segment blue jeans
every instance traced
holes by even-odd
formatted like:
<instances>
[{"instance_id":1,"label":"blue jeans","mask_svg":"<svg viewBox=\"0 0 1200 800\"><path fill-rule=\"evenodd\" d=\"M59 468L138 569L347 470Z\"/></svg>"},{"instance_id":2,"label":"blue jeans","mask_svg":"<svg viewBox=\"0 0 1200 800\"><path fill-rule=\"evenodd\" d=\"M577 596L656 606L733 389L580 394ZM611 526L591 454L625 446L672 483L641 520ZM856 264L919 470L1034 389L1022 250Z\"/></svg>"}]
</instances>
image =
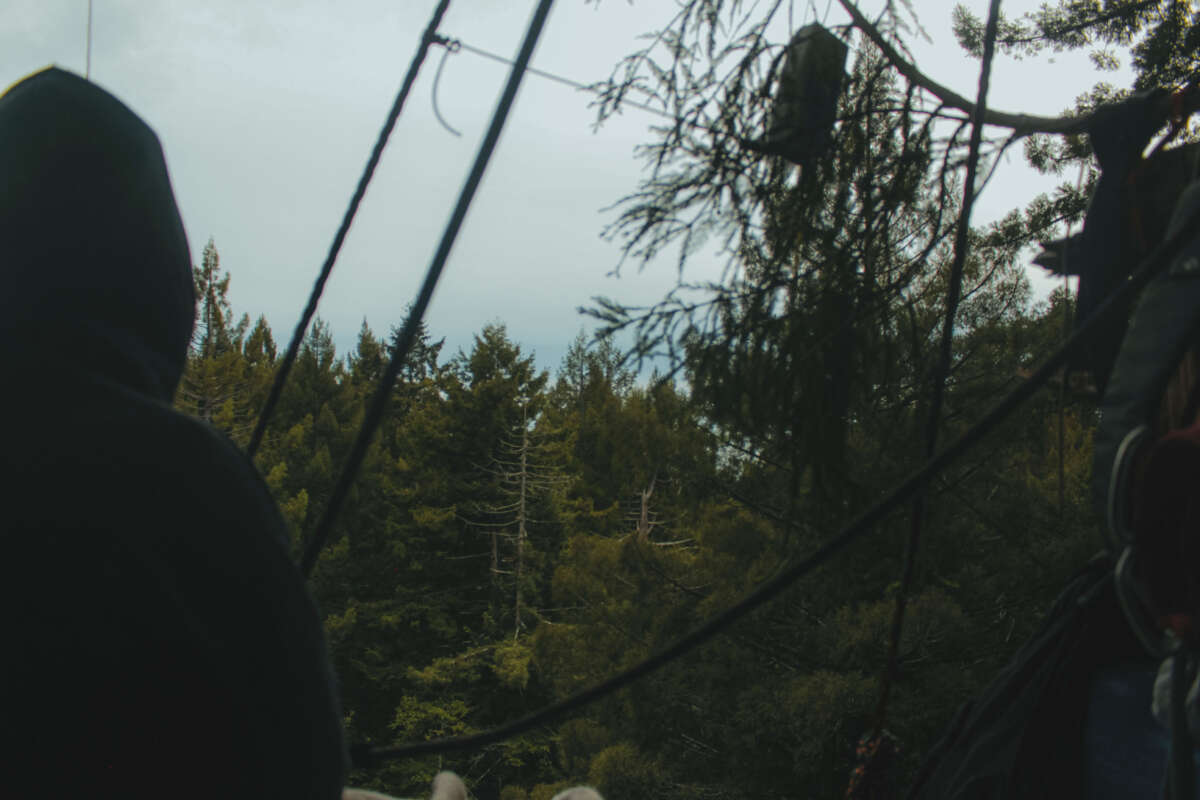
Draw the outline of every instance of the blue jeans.
<instances>
[{"instance_id":1,"label":"blue jeans","mask_svg":"<svg viewBox=\"0 0 1200 800\"><path fill-rule=\"evenodd\" d=\"M1085 796L1090 800L1160 800L1163 796L1170 734L1154 717L1151 711L1153 685L1158 665L1146 662L1117 664L1098 671L1092 678L1084 736L1086 769ZM1200 754L1194 754L1194 761L1200 771Z\"/></svg>"}]
</instances>

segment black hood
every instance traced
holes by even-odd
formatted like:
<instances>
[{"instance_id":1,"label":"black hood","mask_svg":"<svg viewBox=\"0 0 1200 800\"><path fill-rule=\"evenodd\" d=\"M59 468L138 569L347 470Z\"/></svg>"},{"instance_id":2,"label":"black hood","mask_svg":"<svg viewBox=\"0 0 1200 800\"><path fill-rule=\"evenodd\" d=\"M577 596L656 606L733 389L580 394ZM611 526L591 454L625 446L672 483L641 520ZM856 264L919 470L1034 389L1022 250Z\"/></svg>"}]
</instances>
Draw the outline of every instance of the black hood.
<instances>
[{"instance_id":1,"label":"black hood","mask_svg":"<svg viewBox=\"0 0 1200 800\"><path fill-rule=\"evenodd\" d=\"M194 295L189 250L158 138L148 125L115 97L75 74L51 67L21 81L0 97L0 351L42 364L86 369L163 401L171 400L184 367L194 319Z\"/></svg>"}]
</instances>

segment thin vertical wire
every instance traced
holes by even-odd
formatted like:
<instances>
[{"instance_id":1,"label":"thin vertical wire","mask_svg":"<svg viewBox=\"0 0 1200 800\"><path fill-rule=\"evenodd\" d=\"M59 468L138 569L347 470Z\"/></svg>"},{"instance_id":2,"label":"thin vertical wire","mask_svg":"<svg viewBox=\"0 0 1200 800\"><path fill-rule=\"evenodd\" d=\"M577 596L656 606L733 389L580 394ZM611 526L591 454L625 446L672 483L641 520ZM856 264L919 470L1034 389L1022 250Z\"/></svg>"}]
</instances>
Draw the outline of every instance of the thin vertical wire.
<instances>
[{"instance_id":1,"label":"thin vertical wire","mask_svg":"<svg viewBox=\"0 0 1200 800\"><path fill-rule=\"evenodd\" d=\"M954 255L949 278L949 291L941 335L939 355L935 370L927 424L925 457L929 458L936 452L946 385L952 363L953 331L959 302L969 238L970 217L976 194L976 179L986 113L986 102L998 23L1000 0L991 0L975 109L972 115L972 126L962 204L954 244ZM909 536L906 544L903 569L889 639L888 652L872 738L877 739L882 733L899 660L899 648L907 599L913 580L925 509L926 494L921 490L914 499Z\"/></svg>"},{"instance_id":2,"label":"thin vertical wire","mask_svg":"<svg viewBox=\"0 0 1200 800\"><path fill-rule=\"evenodd\" d=\"M1066 490L1065 473L1065 417L1066 395L1069 367L1064 367L1062 384L1060 384L1058 418L1058 471L1059 514L1061 519L1065 517ZM1067 301L1070 291L1069 272L1070 246L1072 223L1068 221L1066 229L1066 237L1063 252L1063 341L1069 337L1072 321L1071 309ZM1076 192L1080 192L1087 162L1081 162L1076 184Z\"/></svg>"},{"instance_id":3,"label":"thin vertical wire","mask_svg":"<svg viewBox=\"0 0 1200 800\"><path fill-rule=\"evenodd\" d=\"M1069 373L1069 368L1064 368L1062 379L1059 389L1058 406L1058 497L1060 522L1065 519L1066 503L1065 458L1065 417L1067 384ZM1069 336L1071 323L1070 309L1066 300L1069 289L1069 278L1064 273L1063 280L1063 341ZM1069 240L1069 226L1067 239ZM1066 260L1064 257L1064 270Z\"/></svg>"},{"instance_id":4,"label":"thin vertical wire","mask_svg":"<svg viewBox=\"0 0 1200 800\"><path fill-rule=\"evenodd\" d=\"M92 31L93 9L93 0L88 0L87 32L86 33L86 55L85 78L90 81L91 52L92 48Z\"/></svg>"}]
</instances>

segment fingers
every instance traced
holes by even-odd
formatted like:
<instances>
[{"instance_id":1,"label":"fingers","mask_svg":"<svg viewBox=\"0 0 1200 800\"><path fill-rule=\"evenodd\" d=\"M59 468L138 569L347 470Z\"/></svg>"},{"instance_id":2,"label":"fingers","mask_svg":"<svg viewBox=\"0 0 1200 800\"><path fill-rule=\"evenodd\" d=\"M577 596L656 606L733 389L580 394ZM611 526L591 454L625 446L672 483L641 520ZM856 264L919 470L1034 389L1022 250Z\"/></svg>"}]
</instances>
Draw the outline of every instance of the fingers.
<instances>
[{"instance_id":1,"label":"fingers","mask_svg":"<svg viewBox=\"0 0 1200 800\"><path fill-rule=\"evenodd\" d=\"M453 772L443 771L433 778L431 800L468 800L467 789L462 780ZM556 795L552 800L603 800L602 796L591 787L573 787ZM368 790L345 788L342 794L342 800L400 800L390 796Z\"/></svg>"},{"instance_id":2,"label":"fingers","mask_svg":"<svg viewBox=\"0 0 1200 800\"><path fill-rule=\"evenodd\" d=\"M342 800L396 800L398 799L379 793L362 789L344 788L342 794Z\"/></svg>"},{"instance_id":3,"label":"fingers","mask_svg":"<svg viewBox=\"0 0 1200 800\"><path fill-rule=\"evenodd\" d=\"M467 800L467 791L463 782L454 772L444 771L433 778L431 800Z\"/></svg>"},{"instance_id":4,"label":"fingers","mask_svg":"<svg viewBox=\"0 0 1200 800\"><path fill-rule=\"evenodd\" d=\"M595 790L589 787L573 787L555 796L552 800L604 800L602 796Z\"/></svg>"}]
</instances>

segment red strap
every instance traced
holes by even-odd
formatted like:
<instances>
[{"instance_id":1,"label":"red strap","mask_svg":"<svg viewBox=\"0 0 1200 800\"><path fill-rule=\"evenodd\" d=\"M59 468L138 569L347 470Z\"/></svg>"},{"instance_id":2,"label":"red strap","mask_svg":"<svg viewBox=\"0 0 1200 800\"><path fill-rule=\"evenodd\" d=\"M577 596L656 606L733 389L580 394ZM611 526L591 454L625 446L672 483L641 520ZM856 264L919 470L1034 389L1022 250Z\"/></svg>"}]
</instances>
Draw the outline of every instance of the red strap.
<instances>
[{"instance_id":1,"label":"red strap","mask_svg":"<svg viewBox=\"0 0 1200 800\"><path fill-rule=\"evenodd\" d=\"M1184 102L1189 89L1185 87L1173 92L1170 99L1171 103L1171 119L1174 127L1177 129L1182 126L1185 115L1185 111Z\"/></svg>"},{"instance_id":2,"label":"red strap","mask_svg":"<svg viewBox=\"0 0 1200 800\"><path fill-rule=\"evenodd\" d=\"M1197 628L1196 620L1192 615L1183 613L1171 613L1159 620L1160 627L1171 630L1183 641L1195 641Z\"/></svg>"}]
</instances>

